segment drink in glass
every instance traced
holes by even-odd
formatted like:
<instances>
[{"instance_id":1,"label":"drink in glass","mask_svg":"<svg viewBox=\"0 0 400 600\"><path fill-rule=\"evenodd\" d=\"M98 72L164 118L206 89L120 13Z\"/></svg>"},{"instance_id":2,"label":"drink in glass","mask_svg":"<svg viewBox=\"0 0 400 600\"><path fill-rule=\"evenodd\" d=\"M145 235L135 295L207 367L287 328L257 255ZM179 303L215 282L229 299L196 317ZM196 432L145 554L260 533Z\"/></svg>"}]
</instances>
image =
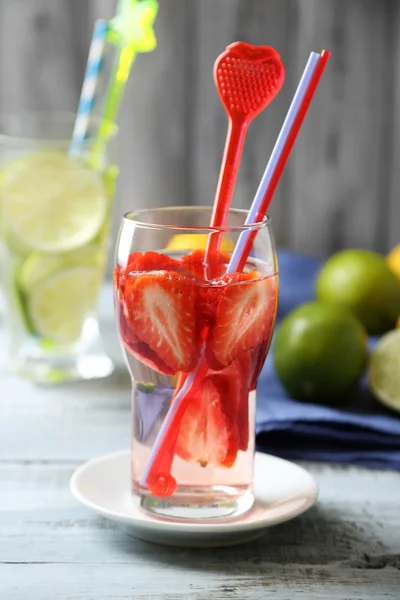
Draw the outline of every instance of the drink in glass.
<instances>
[{"instance_id":1,"label":"drink in glass","mask_svg":"<svg viewBox=\"0 0 400 600\"><path fill-rule=\"evenodd\" d=\"M253 504L253 470L255 439L256 384L270 345L276 314L278 287L277 262L268 218L259 224L244 227L246 212L231 210L227 228L220 231L226 247L232 248L242 230L257 230L251 254L242 273L226 273L231 254L222 248L206 255L204 247L193 250L193 246L206 243L211 209L178 207L170 209L155 209L126 215L120 231L114 281L116 315L121 342L133 383L132 406L132 490L145 510L163 517L189 519L234 517L247 511ZM174 418L159 454L155 451L175 397L189 377L193 382Z\"/></svg>"}]
</instances>

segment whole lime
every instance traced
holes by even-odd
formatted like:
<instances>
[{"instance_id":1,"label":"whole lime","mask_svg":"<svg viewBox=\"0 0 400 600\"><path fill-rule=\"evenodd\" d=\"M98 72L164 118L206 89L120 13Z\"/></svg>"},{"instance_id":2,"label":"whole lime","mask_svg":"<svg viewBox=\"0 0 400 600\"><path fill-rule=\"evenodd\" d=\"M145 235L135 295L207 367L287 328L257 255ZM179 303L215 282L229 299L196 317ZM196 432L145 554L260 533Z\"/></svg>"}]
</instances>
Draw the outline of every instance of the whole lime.
<instances>
[{"instance_id":1,"label":"whole lime","mask_svg":"<svg viewBox=\"0 0 400 600\"><path fill-rule=\"evenodd\" d=\"M400 313L400 281L389 268L385 259L382 255L371 251L360 249L349 249L337 253L330 258L321 269L316 282L316 291L317 299L351 310L364 325L370 334L381 334L395 327L396 321Z\"/></svg>"},{"instance_id":2,"label":"whole lime","mask_svg":"<svg viewBox=\"0 0 400 600\"><path fill-rule=\"evenodd\" d=\"M323 302L311 302L298 307L282 321L277 331L273 349L274 363L278 377L289 394L299 400L324 403L343 401L358 381L366 365L367 355L367 335L364 328L350 311Z\"/></svg>"}]
</instances>

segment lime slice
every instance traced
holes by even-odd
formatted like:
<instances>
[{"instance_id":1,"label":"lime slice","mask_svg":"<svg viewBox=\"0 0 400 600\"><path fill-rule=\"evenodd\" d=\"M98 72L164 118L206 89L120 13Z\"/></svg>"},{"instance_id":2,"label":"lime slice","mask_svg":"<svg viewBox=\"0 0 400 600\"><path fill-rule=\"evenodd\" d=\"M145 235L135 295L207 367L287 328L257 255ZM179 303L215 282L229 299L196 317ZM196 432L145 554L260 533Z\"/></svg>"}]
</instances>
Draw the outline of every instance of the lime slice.
<instances>
[{"instance_id":1,"label":"lime slice","mask_svg":"<svg viewBox=\"0 0 400 600\"><path fill-rule=\"evenodd\" d=\"M400 412L400 330L395 330L382 337L372 355L369 370L369 385L379 401L388 407L396 411Z\"/></svg>"},{"instance_id":2,"label":"lime slice","mask_svg":"<svg viewBox=\"0 0 400 600\"><path fill-rule=\"evenodd\" d=\"M6 308L8 323L12 330L32 332L32 326L30 322L26 307L26 301L24 296L21 292L18 282L22 263L22 258L7 256L3 247L0 250L0 256L7 259L1 262L1 278L4 296L6 301Z\"/></svg>"},{"instance_id":3,"label":"lime slice","mask_svg":"<svg viewBox=\"0 0 400 600\"><path fill-rule=\"evenodd\" d=\"M24 293L30 293L40 282L45 280L57 272L75 266L89 266L101 268L105 268L106 256L105 249L97 245L89 245L81 249L59 255L48 255L37 252L31 254L24 262L20 270L19 279L18 283Z\"/></svg>"},{"instance_id":4,"label":"lime slice","mask_svg":"<svg viewBox=\"0 0 400 600\"><path fill-rule=\"evenodd\" d=\"M69 344L78 340L82 332L82 328L85 318L94 312L98 288L101 281L101 273L98 268L88 267L74 267L56 273L37 285L28 296L28 307L31 320L37 333L45 338L60 344Z\"/></svg>"},{"instance_id":5,"label":"lime slice","mask_svg":"<svg viewBox=\"0 0 400 600\"><path fill-rule=\"evenodd\" d=\"M3 208L3 226L6 230L8 239L13 237L13 247L21 247L48 253L68 251L78 248L86 244L96 236L104 223L107 213L107 199L105 185L101 175L87 167L83 162L64 153L55 151L46 151L30 155L11 163L3 170L1 180L1 196Z\"/></svg>"}]
</instances>

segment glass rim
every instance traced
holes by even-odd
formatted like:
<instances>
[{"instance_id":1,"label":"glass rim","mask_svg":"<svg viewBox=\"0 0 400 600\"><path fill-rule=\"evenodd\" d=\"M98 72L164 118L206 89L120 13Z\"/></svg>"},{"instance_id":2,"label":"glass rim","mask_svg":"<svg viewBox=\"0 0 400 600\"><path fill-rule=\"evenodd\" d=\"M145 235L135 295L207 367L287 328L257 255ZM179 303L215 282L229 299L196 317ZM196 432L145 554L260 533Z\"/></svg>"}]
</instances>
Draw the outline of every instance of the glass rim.
<instances>
[{"instance_id":1,"label":"glass rim","mask_svg":"<svg viewBox=\"0 0 400 600\"><path fill-rule=\"evenodd\" d=\"M191 206L180 205L176 206L171 206L141 209L134 211L129 211L123 215L123 222L133 224L144 229L170 230L179 231L189 231L196 232L205 231L212 232L216 231L221 232L239 232L264 229L263 228L270 225L272 218L268 215L264 216L262 220L244 225L234 226L211 226L206 224L201 226L183 226L168 224L147 223L138 219L142 214L150 212L166 212L164 211L180 212L183 210L190 212L201 212L207 210L212 212L212 206ZM245 209L230 208L228 213L240 214L247 217L249 211Z\"/></svg>"},{"instance_id":2,"label":"glass rim","mask_svg":"<svg viewBox=\"0 0 400 600\"><path fill-rule=\"evenodd\" d=\"M0 143L4 142L10 145L30 145L34 144L57 145L68 145L71 143L73 128L77 114L72 111L53 111L49 110L37 111L28 111L14 112L15 111L6 112L0 112ZM25 119L33 119L46 121L50 124L53 122L56 126L63 125L71 125L71 135L64 137L56 137L54 138L42 136L33 137L33 136L18 135L4 132L4 124L13 120L20 122ZM110 127L110 131L107 142L119 133L119 126L115 123L105 121ZM91 116L89 122L99 124L104 121L101 117L95 117ZM83 145L89 143L96 138L93 136L84 140Z\"/></svg>"}]
</instances>

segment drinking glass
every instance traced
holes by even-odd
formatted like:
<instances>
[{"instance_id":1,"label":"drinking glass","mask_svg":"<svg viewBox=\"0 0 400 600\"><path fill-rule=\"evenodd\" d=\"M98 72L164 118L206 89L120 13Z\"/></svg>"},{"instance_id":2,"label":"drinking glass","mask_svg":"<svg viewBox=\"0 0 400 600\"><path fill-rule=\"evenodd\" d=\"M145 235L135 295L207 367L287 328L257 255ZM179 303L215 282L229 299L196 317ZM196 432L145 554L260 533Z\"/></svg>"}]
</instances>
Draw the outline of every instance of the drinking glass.
<instances>
[{"instance_id":1,"label":"drinking glass","mask_svg":"<svg viewBox=\"0 0 400 600\"><path fill-rule=\"evenodd\" d=\"M87 137L78 156L69 154L75 116L66 114L37 113L31 114L9 115L0 119L0 265L6 325L8 336L7 360L12 370L24 377L37 382L56 382L74 379L87 379L109 375L113 368L112 361L104 352L100 338L96 310L99 289L105 272L117 168L112 162L110 153L116 136L116 128L110 128L110 138L106 150L94 158L92 150L97 123L90 123Z\"/></svg>"},{"instance_id":2,"label":"drinking glass","mask_svg":"<svg viewBox=\"0 0 400 600\"><path fill-rule=\"evenodd\" d=\"M144 510L159 517L174 519L201 519L234 518L248 511L253 504L253 471L255 440L256 384L269 348L276 316L278 289L278 265L269 217L257 224L245 225L247 211L231 210L226 228L209 228L212 208L194 207L175 207L142 210L126 214L120 228L114 272L114 298L118 330L123 351L132 380L132 446L131 469L132 494ZM256 232L252 248L242 273L226 274L233 248L242 232ZM205 253L208 234L218 236L221 248ZM190 391L182 396L185 385Z\"/></svg>"}]
</instances>

